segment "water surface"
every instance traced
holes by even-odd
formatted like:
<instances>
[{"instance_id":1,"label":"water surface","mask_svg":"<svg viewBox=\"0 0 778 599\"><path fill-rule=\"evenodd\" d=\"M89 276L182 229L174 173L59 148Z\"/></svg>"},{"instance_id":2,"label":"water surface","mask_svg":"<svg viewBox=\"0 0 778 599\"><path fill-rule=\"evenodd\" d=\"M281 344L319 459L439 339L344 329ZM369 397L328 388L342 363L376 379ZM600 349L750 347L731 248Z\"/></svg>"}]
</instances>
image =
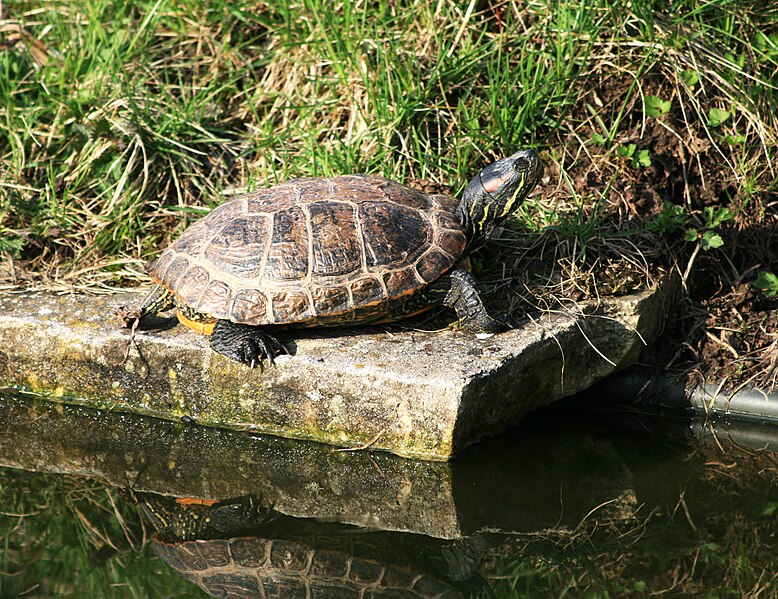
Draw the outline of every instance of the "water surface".
<instances>
[{"instance_id":1,"label":"water surface","mask_svg":"<svg viewBox=\"0 0 778 599\"><path fill-rule=\"evenodd\" d=\"M0 396L0 597L206 597L202 587L217 596L256 596L260 585L267 596L282 597L441 597L636 596L771 597L777 593L776 568L778 561L778 427L757 422L710 422L675 416L648 415L582 402L565 402L537 414L513 431L470 449L452 463L419 462L376 452L338 452L329 447L49 403L33 397L7 392Z\"/></svg>"}]
</instances>

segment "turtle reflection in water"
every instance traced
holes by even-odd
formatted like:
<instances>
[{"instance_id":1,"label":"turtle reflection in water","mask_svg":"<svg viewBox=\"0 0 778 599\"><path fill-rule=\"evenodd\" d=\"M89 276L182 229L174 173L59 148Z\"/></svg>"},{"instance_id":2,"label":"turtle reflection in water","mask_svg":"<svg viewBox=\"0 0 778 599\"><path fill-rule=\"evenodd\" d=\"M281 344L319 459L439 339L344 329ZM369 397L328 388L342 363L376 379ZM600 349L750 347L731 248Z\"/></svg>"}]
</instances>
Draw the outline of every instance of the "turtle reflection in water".
<instances>
[{"instance_id":1,"label":"turtle reflection in water","mask_svg":"<svg viewBox=\"0 0 778 599\"><path fill-rule=\"evenodd\" d=\"M150 494L138 494L142 512L155 530L152 540L155 551L180 574L215 597L230 598L256 597L286 599L356 599L485 598L494 596L485 581L472 574L489 545L488 541L439 541L416 535L368 532L341 525L316 523L284 516L258 506L252 496L219 502L186 500ZM413 545L407 542L408 537L413 537Z\"/></svg>"},{"instance_id":2,"label":"turtle reflection in water","mask_svg":"<svg viewBox=\"0 0 778 599\"><path fill-rule=\"evenodd\" d=\"M542 164L533 150L523 150L493 163L478 174L465 189L461 201L446 195L430 195L380 177L364 175L298 179L232 199L192 225L148 268L156 285L140 307L120 309L119 314L126 327L148 315L175 308L180 322L211 337L211 348L227 357L252 367L286 350L272 334L273 327L333 327L397 321L439 304L455 310L462 328L473 333L495 333L507 327L486 312L475 281L462 262L470 252L483 244L498 224L506 219L525 199L541 178Z\"/></svg>"}]
</instances>

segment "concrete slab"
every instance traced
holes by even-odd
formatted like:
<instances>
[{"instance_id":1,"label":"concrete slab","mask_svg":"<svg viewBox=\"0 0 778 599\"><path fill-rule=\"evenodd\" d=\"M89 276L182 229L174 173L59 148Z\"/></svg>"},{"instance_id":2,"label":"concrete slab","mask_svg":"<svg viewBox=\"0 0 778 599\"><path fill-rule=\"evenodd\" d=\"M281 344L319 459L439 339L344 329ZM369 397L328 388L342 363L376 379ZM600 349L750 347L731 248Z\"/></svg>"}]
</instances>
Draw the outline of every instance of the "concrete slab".
<instances>
[{"instance_id":1,"label":"concrete slab","mask_svg":"<svg viewBox=\"0 0 778 599\"><path fill-rule=\"evenodd\" d=\"M662 326L668 297L666 285L642 293L536 317L517 329L482 340L458 331L424 332L398 329L316 330L279 335L294 355L277 357L275 367L252 370L210 351L207 338L160 318L130 340L128 332L119 328L114 313L121 306L140 302L143 292L108 295L25 293L0 295L0 382L47 394L54 399L178 420L185 416L205 425L236 428L351 447L366 445L405 456L446 460L471 443L517 424L528 412L586 388L598 380L633 363Z\"/></svg>"}]
</instances>

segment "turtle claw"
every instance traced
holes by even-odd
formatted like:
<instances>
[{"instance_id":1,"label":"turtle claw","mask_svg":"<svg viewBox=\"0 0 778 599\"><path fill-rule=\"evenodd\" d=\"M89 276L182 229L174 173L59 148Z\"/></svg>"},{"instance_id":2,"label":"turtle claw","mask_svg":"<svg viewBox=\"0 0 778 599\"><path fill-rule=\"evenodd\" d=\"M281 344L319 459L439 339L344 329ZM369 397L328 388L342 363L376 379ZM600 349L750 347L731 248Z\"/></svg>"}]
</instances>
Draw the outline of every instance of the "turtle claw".
<instances>
[{"instance_id":1,"label":"turtle claw","mask_svg":"<svg viewBox=\"0 0 778 599\"><path fill-rule=\"evenodd\" d=\"M274 337L268 334L258 331L244 342L243 353L244 358L241 361L252 369L259 365L261 368L263 360L267 359L268 363L272 366L275 365L275 356L282 353L288 354L287 349Z\"/></svg>"}]
</instances>

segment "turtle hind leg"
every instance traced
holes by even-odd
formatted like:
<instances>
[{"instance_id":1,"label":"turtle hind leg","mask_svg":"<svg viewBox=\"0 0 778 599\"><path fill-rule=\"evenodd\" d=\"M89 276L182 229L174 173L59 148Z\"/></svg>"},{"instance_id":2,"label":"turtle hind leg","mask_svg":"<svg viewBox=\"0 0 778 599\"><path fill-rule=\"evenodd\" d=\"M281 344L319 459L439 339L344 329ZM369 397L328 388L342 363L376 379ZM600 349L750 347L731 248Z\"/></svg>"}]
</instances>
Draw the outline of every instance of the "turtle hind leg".
<instances>
[{"instance_id":1,"label":"turtle hind leg","mask_svg":"<svg viewBox=\"0 0 778 599\"><path fill-rule=\"evenodd\" d=\"M444 305L455 310L457 314L461 328L472 333L495 333L503 331L510 327L506 324L491 317L484 306L474 279L470 273L462 269L455 269L431 285L427 292L428 299L433 302Z\"/></svg>"},{"instance_id":2,"label":"turtle hind leg","mask_svg":"<svg viewBox=\"0 0 778 599\"><path fill-rule=\"evenodd\" d=\"M143 301L140 306L122 306L117 310L117 314L125 328L133 327L138 322L145 316L151 313L156 314L170 309L176 306L175 296L167 289L160 285L155 285Z\"/></svg>"},{"instance_id":3,"label":"turtle hind leg","mask_svg":"<svg viewBox=\"0 0 778 599\"><path fill-rule=\"evenodd\" d=\"M276 355L283 353L289 353L282 343L271 335L263 331L261 327L236 323L226 320L216 320L210 340L210 344L213 350L230 359L247 365L253 368L265 359L272 365Z\"/></svg>"}]
</instances>

